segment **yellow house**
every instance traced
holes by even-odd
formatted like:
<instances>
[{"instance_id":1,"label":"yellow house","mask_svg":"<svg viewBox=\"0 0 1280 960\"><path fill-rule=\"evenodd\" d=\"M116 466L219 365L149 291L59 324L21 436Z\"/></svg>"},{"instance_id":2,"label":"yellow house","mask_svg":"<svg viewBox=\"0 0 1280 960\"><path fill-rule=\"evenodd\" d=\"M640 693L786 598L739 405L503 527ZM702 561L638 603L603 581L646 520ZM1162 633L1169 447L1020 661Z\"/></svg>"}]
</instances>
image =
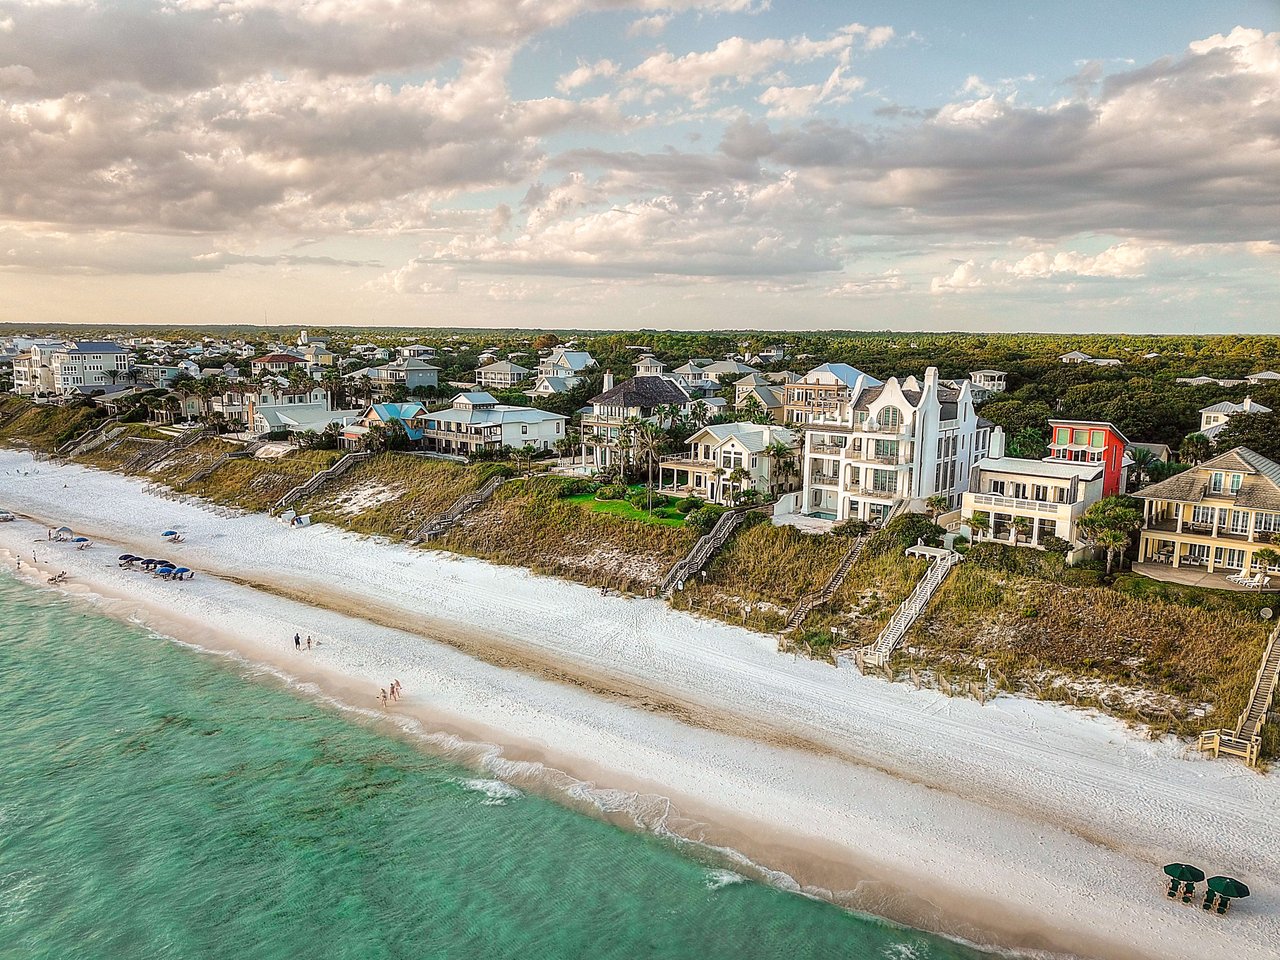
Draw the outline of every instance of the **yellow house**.
<instances>
[{"instance_id":1,"label":"yellow house","mask_svg":"<svg viewBox=\"0 0 1280 960\"><path fill-rule=\"evenodd\" d=\"M1141 533L1139 561L1167 563L1175 567L1198 567L1210 572L1265 574L1264 563L1256 559L1257 552L1267 547L1280 553L1280 465L1242 445L1173 477L1139 490L1134 496L1144 501L1145 524ZM1271 564L1270 571L1280 571L1280 564Z\"/></svg>"}]
</instances>

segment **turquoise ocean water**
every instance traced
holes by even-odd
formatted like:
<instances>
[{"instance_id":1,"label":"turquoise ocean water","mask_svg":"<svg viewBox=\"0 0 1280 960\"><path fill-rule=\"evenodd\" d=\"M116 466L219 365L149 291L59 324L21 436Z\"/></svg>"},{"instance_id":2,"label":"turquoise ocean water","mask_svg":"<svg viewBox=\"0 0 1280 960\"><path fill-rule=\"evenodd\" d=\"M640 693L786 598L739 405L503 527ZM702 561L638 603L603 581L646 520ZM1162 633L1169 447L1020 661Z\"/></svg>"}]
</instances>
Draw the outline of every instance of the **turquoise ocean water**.
<instances>
[{"instance_id":1,"label":"turquoise ocean water","mask_svg":"<svg viewBox=\"0 0 1280 960\"><path fill-rule=\"evenodd\" d=\"M979 953L927 935L903 930L755 882L738 882L657 838L628 832L533 796L504 791L411 745L222 658L197 653L0 574L0 958L44 958L447 958L451 960L570 958L895 958L903 960L973 960Z\"/></svg>"}]
</instances>

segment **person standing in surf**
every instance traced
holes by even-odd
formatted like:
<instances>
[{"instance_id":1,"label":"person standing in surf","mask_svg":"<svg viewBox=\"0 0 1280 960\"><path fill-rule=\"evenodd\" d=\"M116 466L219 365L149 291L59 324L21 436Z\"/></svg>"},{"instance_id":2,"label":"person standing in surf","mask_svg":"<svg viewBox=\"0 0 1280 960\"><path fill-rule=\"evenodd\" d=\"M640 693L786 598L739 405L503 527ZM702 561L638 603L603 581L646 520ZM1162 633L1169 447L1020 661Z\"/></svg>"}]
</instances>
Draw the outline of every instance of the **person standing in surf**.
<instances>
[{"instance_id":1,"label":"person standing in surf","mask_svg":"<svg viewBox=\"0 0 1280 960\"><path fill-rule=\"evenodd\" d=\"M300 634L296 633L294 638L295 646L295 650L300 653L301 649L301 639Z\"/></svg>"}]
</instances>

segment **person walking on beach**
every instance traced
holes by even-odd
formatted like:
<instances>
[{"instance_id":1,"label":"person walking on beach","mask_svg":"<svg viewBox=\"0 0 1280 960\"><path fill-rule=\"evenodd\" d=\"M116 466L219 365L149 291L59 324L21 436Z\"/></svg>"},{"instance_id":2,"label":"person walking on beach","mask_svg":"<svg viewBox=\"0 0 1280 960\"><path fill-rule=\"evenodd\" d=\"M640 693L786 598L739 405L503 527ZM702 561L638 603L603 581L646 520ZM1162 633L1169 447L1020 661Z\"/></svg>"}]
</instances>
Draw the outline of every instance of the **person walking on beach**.
<instances>
[{"instance_id":1,"label":"person walking on beach","mask_svg":"<svg viewBox=\"0 0 1280 960\"><path fill-rule=\"evenodd\" d=\"M380 691L379 698L384 709L388 706L388 694L385 688L381 688Z\"/></svg>"},{"instance_id":2,"label":"person walking on beach","mask_svg":"<svg viewBox=\"0 0 1280 960\"><path fill-rule=\"evenodd\" d=\"M301 651L301 641L300 634L295 633L295 639L294 637L295 645L295 650L299 652Z\"/></svg>"},{"instance_id":3,"label":"person walking on beach","mask_svg":"<svg viewBox=\"0 0 1280 960\"><path fill-rule=\"evenodd\" d=\"M312 638L309 634L306 640L307 649L309 652L312 648Z\"/></svg>"},{"instance_id":4,"label":"person walking on beach","mask_svg":"<svg viewBox=\"0 0 1280 960\"><path fill-rule=\"evenodd\" d=\"M398 679L394 679L392 685L395 697L398 701L401 693L402 684Z\"/></svg>"}]
</instances>

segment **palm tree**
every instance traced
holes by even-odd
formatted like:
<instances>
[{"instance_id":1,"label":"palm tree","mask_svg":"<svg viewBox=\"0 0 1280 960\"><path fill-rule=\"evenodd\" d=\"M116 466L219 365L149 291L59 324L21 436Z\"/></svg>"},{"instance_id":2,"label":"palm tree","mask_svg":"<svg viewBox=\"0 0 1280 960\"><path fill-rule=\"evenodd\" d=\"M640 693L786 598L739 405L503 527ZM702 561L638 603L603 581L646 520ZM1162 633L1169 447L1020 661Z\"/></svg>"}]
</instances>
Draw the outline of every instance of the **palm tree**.
<instances>
[{"instance_id":1,"label":"palm tree","mask_svg":"<svg viewBox=\"0 0 1280 960\"><path fill-rule=\"evenodd\" d=\"M1270 567L1280 565L1280 552L1270 547L1265 547L1256 551L1253 555L1253 565L1257 566L1264 571Z\"/></svg>"},{"instance_id":2,"label":"palm tree","mask_svg":"<svg viewBox=\"0 0 1280 960\"><path fill-rule=\"evenodd\" d=\"M968 525L976 534L985 535L991 530L991 519L989 513L979 511L975 511L967 520Z\"/></svg>"},{"instance_id":3,"label":"palm tree","mask_svg":"<svg viewBox=\"0 0 1280 960\"><path fill-rule=\"evenodd\" d=\"M1154 451L1146 447L1133 447L1129 453L1139 485L1143 485L1151 479L1152 463L1159 461Z\"/></svg>"},{"instance_id":4,"label":"palm tree","mask_svg":"<svg viewBox=\"0 0 1280 960\"><path fill-rule=\"evenodd\" d=\"M663 432L655 424L643 423L636 428L632 436L632 451L638 462L646 468L649 512L652 511L653 466L658 460L666 438Z\"/></svg>"},{"instance_id":5,"label":"palm tree","mask_svg":"<svg viewBox=\"0 0 1280 960\"><path fill-rule=\"evenodd\" d=\"M1012 525L1019 540L1025 539L1029 536L1032 529L1032 519L1022 516L1017 516L1012 519Z\"/></svg>"},{"instance_id":6,"label":"palm tree","mask_svg":"<svg viewBox=\"0 0 1280 960\"><path fill-rule=\"evenodd\" d=\"M1211 452L1211 444L1208 438L1202 433L1196 432L1185 437L1179 448L1179 457L1183 462L1197 464L1208 458Z\"/></svg>"},{"instance_id":7,"label":"palm tree","mask_svg":"<svg viewBox=\"0 0 1280 960\"><path fill-rule=\"evenodd\" d=\"M1092 541L1098 546L1106 550L1107 562L1106 573L1109 577L1113 570L1115 555L1122 554L1129 544L1129 534L1119 529L1105 528L1096 532Z\"/></svg>"},{"instance_id":8,"label":"palm tree","mask_svg":"<svg viewBox=\"0 0 1280 960\"><path fill-rule=\"evenodd\" d=\"M749 479L750 474L743 466L737 466L729 473L728 480L730 487L730 498L736 505L742 492L745 481Z\"/></svg>"},{"instance_id":9,"label":"palm tree","mask_svg":"<svg viewBox=\"0 0 1280 960\"><path fill-rule=\"evenodd\" d=\"M1096 546L1105 550L1107 554L1107 575L1112 572L1116 552L1122 552L1128 546L1131 533L1141 528L1143 521L1142 512L1133 505L1135 501L1125 496L1111 496L1099 501L1091 506L1080 516L1079 527L1085 538Z\"/></svg>"},{"instance_id":10,"label":"palm tree","mask_svg":"<svg viewBox=\"0 0 1280 960\"><path fill-rule=\"evenodd\" d=\"M928 498L925 502L926 512L930 519L934 519L938 516L946 511L948 507L948 498L944 495L938 494Z\"/></svg>"}]
</instances>

